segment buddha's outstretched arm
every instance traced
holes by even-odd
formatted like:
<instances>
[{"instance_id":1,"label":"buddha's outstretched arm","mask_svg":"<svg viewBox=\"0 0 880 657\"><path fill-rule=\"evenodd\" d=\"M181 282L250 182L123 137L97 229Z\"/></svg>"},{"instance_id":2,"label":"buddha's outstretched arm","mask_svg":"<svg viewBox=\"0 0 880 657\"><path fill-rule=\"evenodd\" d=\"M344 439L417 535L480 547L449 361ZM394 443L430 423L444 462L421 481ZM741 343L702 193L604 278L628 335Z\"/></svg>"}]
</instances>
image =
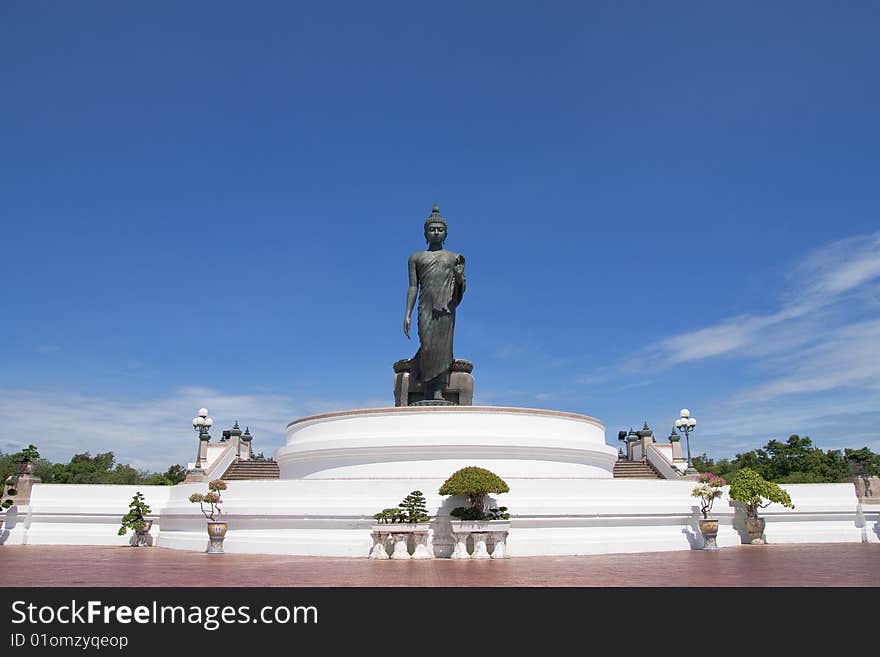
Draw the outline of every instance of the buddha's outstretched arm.
<instances>
[{"instance_id":1,"label":"buddha's outstretched arm","mask_svg":"<svg viewBox=\"0 0 880 657\"><path fill-rule=\"evenodd\" d=\"M414 255L409 258L408 266L409 270L409 286L407 291L406 306L404 322L404 332L407 338L411 338L409 331L411 323L411 315L416 299L418 288L418 280Z\"/></svg>"}]
</instances>

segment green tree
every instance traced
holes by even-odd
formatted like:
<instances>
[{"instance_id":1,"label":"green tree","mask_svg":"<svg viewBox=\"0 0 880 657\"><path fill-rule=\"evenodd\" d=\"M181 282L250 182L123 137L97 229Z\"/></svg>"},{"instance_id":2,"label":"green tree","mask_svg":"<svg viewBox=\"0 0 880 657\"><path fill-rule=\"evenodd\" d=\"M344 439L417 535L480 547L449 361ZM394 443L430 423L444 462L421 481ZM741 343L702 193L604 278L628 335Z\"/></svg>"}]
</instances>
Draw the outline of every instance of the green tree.
<instances>
[{"instance_id":1,"label":"green tree","mask_svg":"<svg viewBox=\"0 0 880 657\"><path fill-rule=\"evenodd\" d=\"M50 462L42 458L35 463L34 472L44 483L67 484L167 485L179 483L185 479L186 472L181 465L170 466L166 472L162 474L137 469L128 464L116 464L114 453L110 451L93 456L88 452L75 454L67 464ZM0 473L8 464L14 472L14 466L11 462L12 456L2 455L0 459Z\"/></svg>"},{"instance_id":2,"label":"green tree","mask_svg":"<svg viewBox=\"0 0 880 657\"><path fill-rule=\"evenodd\" d=\"M710 472L728 479L739 470L748 468L759 474L766 480L781 483L824 483L845 482L851 479L850 461L862 464L870 471L880 473L880 455L875 454L866 447L859 450L849 449L824 451L813 445L810 438L792 434L785 443L772 439L762 448L739 454L731 461L723 459L716 462L704 455L693 459L694 467L701 472Z\"/></svg>"},{"instance_id":3,"label":"green tree","mask_svg":"<svg viewBox=\"0 0 880 657\"><path fill-rule=\"evenodd\" d=\"M734 459L730 462L731 474L744 468L748 468L758 473L765 479L772 479L772 469L771 460L767 452L763 449L758 449L747 452L737 454Z\"/></svg>"},{"instance_id":4,"label":"green tree","mask_svg":"<svg viewBox=\"0 0 880 657\"><path fill-rule=\"evenodd\" d=\"M866 447L858 449L845 448L844 452L844 456L849 470L849 463L863 467L866 475L873 476L880 476L880 454L874 453Z\"/></svg>"},{"instance_id":5,"label":"green tree","mask_svg":"<svg viewBox=\"0 0 880 657\"><path fill-rule=\"evenodd\" d=\"M146 483L152 485L174 485L183 482L186 477L186 471L181 465L177 464L169 467L165 473L160 474L158 473L148 474L146 478Z\"/></svg>"},{"instance_id":6,"label":"green tree","mask_svg":"<svg viewBox=\"0 0 880 657\"><path fill-rule=\"evenodd\" d=\"M692 464L697 471L702 473L709 472L722 477L731 472L731 467L729 459L722 459L715 461L708 457L705 453L692 458Z\"/></svg>"}]
</instances>

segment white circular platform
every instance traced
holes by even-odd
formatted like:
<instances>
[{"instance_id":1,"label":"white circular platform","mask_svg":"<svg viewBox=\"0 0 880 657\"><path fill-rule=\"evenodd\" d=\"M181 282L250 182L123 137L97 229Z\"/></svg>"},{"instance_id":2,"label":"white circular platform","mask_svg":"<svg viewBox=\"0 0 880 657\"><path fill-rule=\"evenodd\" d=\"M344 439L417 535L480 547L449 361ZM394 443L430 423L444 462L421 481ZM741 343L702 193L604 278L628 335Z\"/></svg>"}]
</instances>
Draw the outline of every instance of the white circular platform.
<instances>
[{"instance_id":1,"label":"white circular platform","mask_svg":"<svg viewBox=\"0 0 880 657\"><path fill-rule=\"evenodd\" d=\"M611 478L618 451L605 443L605 427L597 418L549 410L482 406L411 406L355 410L310 416L293 421L287 426L287 445L276 452L282 479L380 478L447 477L459 468L471 465L487 468L502 477L571 478Z\"/></svg>"}]
</instances>

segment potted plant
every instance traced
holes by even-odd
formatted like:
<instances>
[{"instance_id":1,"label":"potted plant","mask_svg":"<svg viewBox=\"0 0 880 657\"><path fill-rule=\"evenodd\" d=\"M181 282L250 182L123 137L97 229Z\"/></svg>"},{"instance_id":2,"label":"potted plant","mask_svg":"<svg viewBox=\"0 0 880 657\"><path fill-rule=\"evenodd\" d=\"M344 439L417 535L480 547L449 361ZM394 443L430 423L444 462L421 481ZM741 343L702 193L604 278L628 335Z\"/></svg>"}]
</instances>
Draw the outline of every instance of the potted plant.
<instances>
[{"instance_id":1,"label":"potted plant","mask_svg":"<svg viewBox=\"0 0 880 657\"><path fill-rule=\"evenodd\" d=\"M456 507L450 513L453 534L456 540L456 546L452 558L456 559L473 558L486 558L490 556L486 548L486 534L491 533L495 540L495 548L491 556L495 558L506 558L506 537L509 530L509 514L506 507L486 508L486 495L509 492L509 486L497 475L486 469L470 465L457 471L446 480L439 490L440 495L466 495L470 503L469 507ZM474 547L473 554L469 555L466 547L467 537L473 535Z\"/></svg>"},{"instance_id":2,"label":"potted plant","mask_svg":"<svg viewBox=\"0 0 880 657\"><path fill-rule=\"evenodd\" d=\"M18 474L21 475L25 474L29 475L33 473L33 464L40 456L37 447L30 443L28 446L14 455L14 459L17 464Z\"/></svg>"},{"instance_id":3,"label":"potted plant","mask_svg":"<svg viewBox=\"0 0 880 657\"><path fill-rule=\"evenodd\" d=\"M370 554L370 559L384 559L389 557L385 548L385 541L390 534L394 539L394 547L391 559L421 559L434 557L428 547L428 538L430 517L427 511L425 498L421 491L416 490L407 495L395 508L384 509L373 516L376 522L372 529L374 544ZM413 536L415 546L412 556L408 550L409 535Z\"/></svg>"},{"instance_id":4,"label":"potted plant","mask_svg":"<svg viewBox=\"0 0 880 657\"><path fill-rule=\"evenodd\" d=\"M398 506L402 510L403 522L414 524L429 522L430 517L427 511L425 497L421 491L416 490L407 495Z\"/></svg>"},{"instance_id":5,"label":"potted plant","mask_svg":"<svg viewBox=\"0 0 880 657\"><path fill-rule=\"evenodd\" d=\"M14 486L14 479L10 476L5 478L4 484L0 484L0 510L5 511L9 509L14 503L13 498L18 494ZM0 527L2 527L2 523L0 523Z\"/></svg>"},{"instance_id":6,"label":"potted plant","mask_svg":"<svg viewBox=\"0 0 880 657\"><path fill-rule=\"evenodd\" d=\"M153 521L145 517L152 512L150 508L145 501L143 494L138 491L133 497L129 505L129 510L121 519L121 526L117 534L122 536L129 530L134 532L133 540L131 544L138 547L152 545L152 538L149 533Z\"/></svg>"},{"instance_id":7,"label":"potted plant","mask_svg":"<svg viewBox=\"0 0 880 657\"><path fill-rule=\"evenodd\" d=\"M0 509L5 510L9 509L13 504L13 498L18 494L14 487L14 481L12 477L8 476L0 488Z\"/></svg>"},{"instance_id":8,"label":"potted plant","mask_svg":"<svg viewBox=\"0 0 880 657\"><path fill-rule=\"evenodd\" d=\"M729 495L731 499L743 503L746 508L746 527L750 544L764 544L763 535L765 527L765 519L758 516L758 509L767 507L772 503L777 503L788 508L794 508L788 493L775 483L765 480L760 474L749 468L742 468L731 477Z\"/></svg>"},{"instance_id":9,"label":"potted plant","mask_svg":"<svg viewBox=\"0 0 880 657\"><path fill-rule=\"evenodd\" d=\"M692 496L701 499L700 510L702 517L699 521L699 528L704 540L704 549L714 550L718 548L716 541L718 529L718 519L708 519L708 514L711 510L715 500L723 495L722 489L726 484L724 479L710 472L700 473L697 486L692 491Z\"/></svg>"},{"instance_id":10,"label":"potted plant","mask_svg":"<svg viewBox=\"0 0 880 657\"><path fill-rule=\"evenodd\" d=\"M190 502L200 504L201 511L207 520L207 530L209 537L209 545L207 550L208 554L223 554L223 542L227 533L228 525L226 521L221 520L222 512L220 507L222 503L221 492L227 488L226 482L221 479L209 481L208 487L210 491L206 494L194 493L188 498Z\"/></svg>"},{"instance_id":11,"label":"potted plant","mask_svg":"<svg viewBox=\"0 0 880 657\"><path fill-rule=\"evenodd\" d=\"M377 524L390 524L403 522L404 514L400 508L393 507L395 508L386 508L372 516L376 520Z\"/></svg>"}]
</instances>

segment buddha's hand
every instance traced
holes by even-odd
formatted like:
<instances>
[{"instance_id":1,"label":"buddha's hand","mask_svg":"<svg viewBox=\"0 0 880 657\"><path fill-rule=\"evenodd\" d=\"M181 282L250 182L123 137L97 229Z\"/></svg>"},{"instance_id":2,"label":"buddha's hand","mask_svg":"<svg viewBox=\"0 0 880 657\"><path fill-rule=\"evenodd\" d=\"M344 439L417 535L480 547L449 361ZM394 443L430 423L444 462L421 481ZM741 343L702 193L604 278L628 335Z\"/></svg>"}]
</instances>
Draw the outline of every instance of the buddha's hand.
<instances>
[{"instance_id":1,"label":"buddha's hand","mask_svg":"<svg viewBox=\"0 0 880 657\"><path fill-rule=\"evenodd\" d=\"M409 330L410 332L411 318L407 315L404 320L404 322L403 326L404 332L407 338L410 338L410 335Z\"/></svg>"}]
</instances>

